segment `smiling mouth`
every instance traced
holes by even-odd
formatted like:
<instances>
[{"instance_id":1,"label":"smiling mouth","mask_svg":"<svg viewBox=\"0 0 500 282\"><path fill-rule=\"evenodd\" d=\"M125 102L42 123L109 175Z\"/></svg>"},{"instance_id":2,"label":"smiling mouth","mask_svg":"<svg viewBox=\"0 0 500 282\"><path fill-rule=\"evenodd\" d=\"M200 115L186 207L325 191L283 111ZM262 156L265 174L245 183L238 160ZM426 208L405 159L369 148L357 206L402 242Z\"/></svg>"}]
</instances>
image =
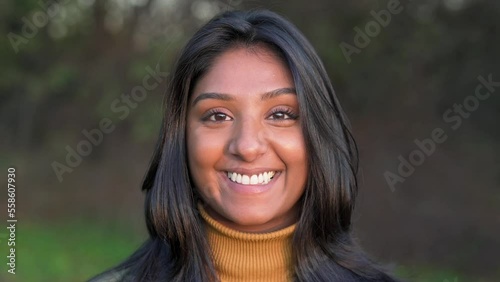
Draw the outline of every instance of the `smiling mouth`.
<instances>
[{"instance_id":1,"label":"smiling mouth","mask_svg":"<svg viewBox=\"0 0 500 282\"><path fill-rule=\"evenodd\" d=\"M262 173L258 174L250 175L241 174L234 172L227 172L227 176L229 180L236 183L244 185L263 185L267 184L273 179L277 172L275 171L271 171Z\"/></svg>"}]
</instances>

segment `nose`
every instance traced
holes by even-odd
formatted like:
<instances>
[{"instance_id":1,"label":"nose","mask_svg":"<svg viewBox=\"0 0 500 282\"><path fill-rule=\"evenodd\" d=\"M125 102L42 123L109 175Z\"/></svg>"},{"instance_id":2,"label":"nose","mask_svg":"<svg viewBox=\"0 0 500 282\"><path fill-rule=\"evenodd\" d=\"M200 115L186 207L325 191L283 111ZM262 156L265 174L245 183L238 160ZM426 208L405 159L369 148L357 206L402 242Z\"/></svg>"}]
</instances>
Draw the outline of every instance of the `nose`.
<instances>
[{"instance_id":1,"label":"nose","mask_svg":"<svg viewBox=\"0 0 500 282\"><path fill-rule=\"evenodd\" d=\"M229 143L228 150L231 155L245 162L251 162L257 159L267 151L268 145L265 136L265 129L261 122L255 119L249 118L234 124L234 131L231 139Z\"/></svg>"}]
</instances>

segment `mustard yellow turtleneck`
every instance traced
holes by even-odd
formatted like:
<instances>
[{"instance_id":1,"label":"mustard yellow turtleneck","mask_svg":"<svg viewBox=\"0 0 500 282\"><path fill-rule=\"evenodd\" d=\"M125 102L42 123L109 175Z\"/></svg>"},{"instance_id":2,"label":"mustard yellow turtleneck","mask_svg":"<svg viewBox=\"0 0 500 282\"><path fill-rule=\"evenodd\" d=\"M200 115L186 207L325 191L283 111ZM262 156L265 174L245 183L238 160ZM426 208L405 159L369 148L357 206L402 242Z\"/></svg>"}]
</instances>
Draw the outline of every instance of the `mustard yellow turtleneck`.
<instances>
[{"instance_id":1,"label":"mustard yellow turtleneck","mask_svg":"<svg viewBox=\"0 0 500 282\"><path fill-rule=\"evenodd\" d=\"M291 239L296 227L296 224L277 231L266 233L247 233L234 230L224 226L209 216L202 206L203 205L199 205L200 214L205 221L208 239L209 244L213 254L214 264L221 282L249 281L292 281L292 274Z\"/></svg>"}]
</instances>

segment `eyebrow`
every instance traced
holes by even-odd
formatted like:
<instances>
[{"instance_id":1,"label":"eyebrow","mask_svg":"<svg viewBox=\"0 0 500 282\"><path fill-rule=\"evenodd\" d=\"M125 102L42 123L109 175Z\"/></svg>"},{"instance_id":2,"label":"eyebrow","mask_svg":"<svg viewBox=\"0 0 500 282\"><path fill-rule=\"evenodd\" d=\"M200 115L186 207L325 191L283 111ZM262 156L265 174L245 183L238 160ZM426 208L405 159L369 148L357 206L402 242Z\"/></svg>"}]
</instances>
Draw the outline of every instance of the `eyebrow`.
<instances>
[{"instance_id":1,"label":"eyebrow","mask_svg":"<svg viewBox=\"0 0 500 282\"><path fill-rule=\"evenodd\" d=\"M192 106L196 105L199 101L207 99L213 99L225 101L233 101L234 97L233 96L229 94L212 92L207 92L209 93L203 93L197 96L193 101L191 106ZM288 87L289 88L280 88L267 92L263 93L261 96L261 100L263 101L267 100L283 95L287 94L291 94L296 95L296 90L297 89Z\"/></svg>"}]
</instances>

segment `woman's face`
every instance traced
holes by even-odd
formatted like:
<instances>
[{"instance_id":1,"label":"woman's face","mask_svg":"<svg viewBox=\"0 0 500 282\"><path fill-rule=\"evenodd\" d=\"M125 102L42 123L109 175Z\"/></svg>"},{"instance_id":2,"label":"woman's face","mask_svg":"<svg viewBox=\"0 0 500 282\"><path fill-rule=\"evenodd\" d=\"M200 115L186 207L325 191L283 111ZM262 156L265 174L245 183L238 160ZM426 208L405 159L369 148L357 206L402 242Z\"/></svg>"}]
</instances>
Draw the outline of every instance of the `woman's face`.
<instances>
[{"instance_id":1,"label":"woman's face","mask_svg":"<svg viewBox=\"0 0 500 282\"><path fill-rule=\"evenodd\" d=\"M204 201L206 211L215 219L228 227L245 232L267 232L277 230L295 223L298 218L298 201L303 193L307 176L307 158L303 135L301 130L298 103L291 74L286 65L273 53L267 48L260 46L251 50L241 47L228 50L217 58L210 69L196 84L189 102L187 129L188 160L190 172L196 188Z\"/></svg>"}]
</instances>

